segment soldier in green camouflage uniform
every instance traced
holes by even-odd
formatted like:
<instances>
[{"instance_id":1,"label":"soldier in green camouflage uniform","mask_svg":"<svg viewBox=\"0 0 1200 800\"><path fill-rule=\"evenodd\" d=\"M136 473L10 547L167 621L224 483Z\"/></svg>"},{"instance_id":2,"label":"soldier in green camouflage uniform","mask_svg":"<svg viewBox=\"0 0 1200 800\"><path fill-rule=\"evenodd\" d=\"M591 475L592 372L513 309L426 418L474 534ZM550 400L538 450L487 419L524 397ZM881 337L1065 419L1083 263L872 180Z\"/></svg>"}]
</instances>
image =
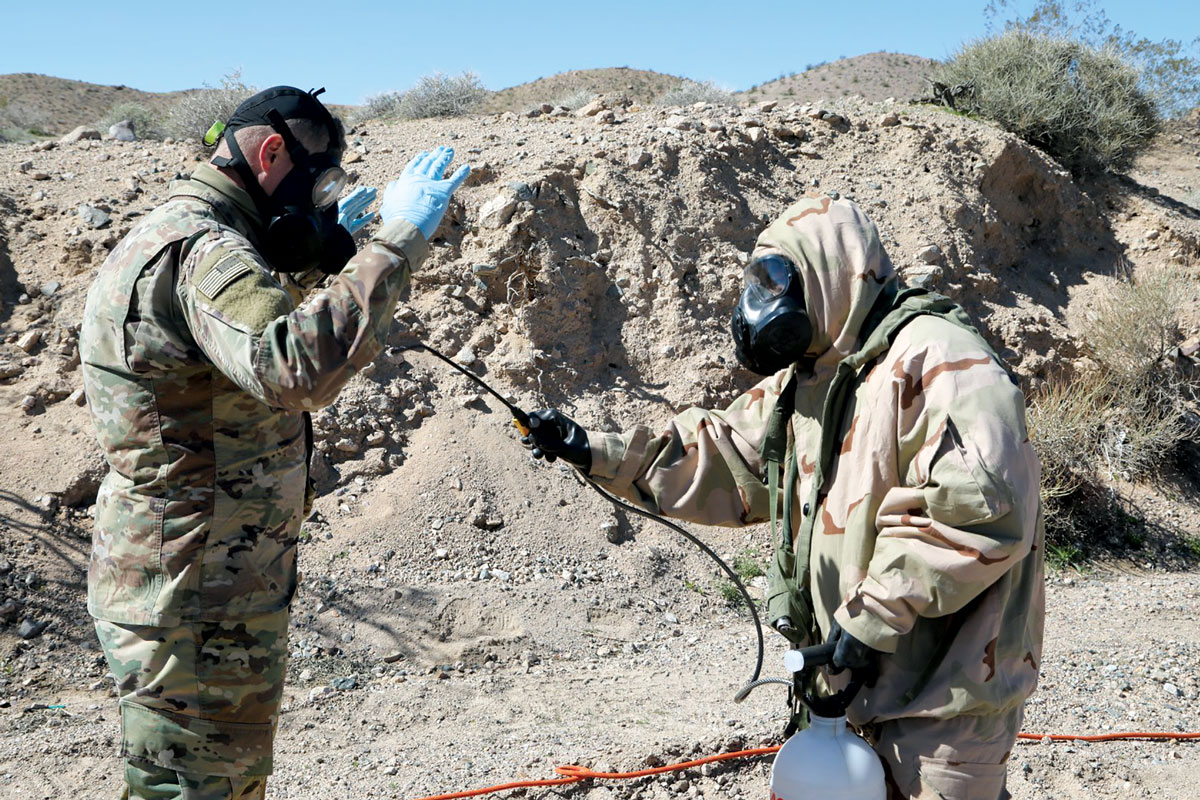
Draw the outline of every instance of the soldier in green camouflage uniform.
<instances>
[{"instance_id":1,"label":"soldier in green camouflage uniform","mask_svg":"<svg viewBox=\"0 0 1200 800\"><path fill-rule=\"evenodd\" d=\"M348 262L305 304L302 295L324 275L318 270L283 273L261 255L276 208L264 201L310 158L334 177L344 139L339 125L311 94L278 87L247 100L254 114L270 108L290 110L270 124L226 130L225 156L172 184L168 201L143 219L113 251L90 288L80 340L87 402L110 468L98 495L87 604L118 687L127 798L262 798L272 766L272 741L278 719L286 661L288 608L297 588L296 550L301 521L308 514L306 412L332 403L342 386L380 351L399 295L424 257L451 193L466 177L466 167L442 181L453 152L446 148L419 155L385 193L381 228ZM229 147L239 143L252 154L230 167ZM296 149L287 144L296 129L310 136Z\"/></svg>"},{"instance_id":2,"label":"soldier in green camouflage uniform","mask_svg":"<svg viewBox=\"0 0 1200 800\"><path fill-rule=\"evenodd\" d=\"M901 292L874 225L849 201L820 197L797 202L761 234L753 258L779 255L793 263L803 283L803 304L813 332L804 360L772 375L721 411L691 409L673 418L658 436L641 425L623 434L587 432L556 411L535 412L534 455L560 456L586 471L602 486L654 512L710 524L740 526L768 520L778 502L791 524L775 546L767 603L770 622L792 621L791 638L802 645L810 629L819 637L839 636L876 655L877 682L859 693L847 716L867 736L885 764L891 798L994 799L1005 796L1005 766L1021 724L1023 703L1037 684L1044 606L1039 464L1028 438L1022 393L988 345L951 302L916 290ZM778 408L787 443L783 466L790 478L774 499L770 492L768 435ZM845 684L845 674L829 677L834 689Z\"/></svg>"}]
</instances>

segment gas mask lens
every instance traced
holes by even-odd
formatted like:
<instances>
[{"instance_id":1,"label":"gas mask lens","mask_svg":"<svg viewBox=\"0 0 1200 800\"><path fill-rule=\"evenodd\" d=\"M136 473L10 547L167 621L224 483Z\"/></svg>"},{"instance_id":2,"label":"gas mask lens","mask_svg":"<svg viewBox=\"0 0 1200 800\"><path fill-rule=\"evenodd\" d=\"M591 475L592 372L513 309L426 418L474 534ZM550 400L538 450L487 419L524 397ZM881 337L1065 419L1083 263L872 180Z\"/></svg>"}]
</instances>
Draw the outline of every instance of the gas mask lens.
<instances>
[{"instance_id":1,"label":"gas mask lens","mask_svg":"<svg viewBox=\"0 0 1200 800\"><path fill-rule=\"evenodd\" d=\"M744 274L744 287L763 299L779 297L787 290L794 268L791 262L782 256L773 254L757 258L745 267Z\"/></svg>"},{"instance_id":2,"label":"gas mask lens","mask_svg":"<svg viewBox=\"0 0 1200 800\"><path fill-rule=\"evenodd\" d=\"M312 200L315 207L319 209L325 209L337 201L347 183L347 176L343 169L335 166L325 169L318 177L313 187Z\"/></svg>"}]
</instances>

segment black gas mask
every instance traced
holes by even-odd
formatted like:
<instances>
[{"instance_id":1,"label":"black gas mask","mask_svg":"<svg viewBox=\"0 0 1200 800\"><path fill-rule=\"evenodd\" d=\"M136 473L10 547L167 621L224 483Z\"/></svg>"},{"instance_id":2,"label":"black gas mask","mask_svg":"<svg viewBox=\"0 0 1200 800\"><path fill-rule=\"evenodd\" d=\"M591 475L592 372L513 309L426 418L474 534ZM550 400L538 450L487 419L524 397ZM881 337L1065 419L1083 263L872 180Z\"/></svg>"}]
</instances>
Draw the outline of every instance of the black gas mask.
<instances>
[{"instance_id":1,"label":"black gas mask","mask_svg":"<svg viewBox=\"0 0 1200 800\"><path fill-rule=\"evenodd\" d=\"M771 254L751 261L744 270L744 287L732 317L731 329L737 358L744 367L760 375L771 375L796 362L804 361L813 337L813 328L806 309L802 282L799 272L793 262L781 255Z\"/></svg>"},{"instance_id":2,"label":"black gas mask","mask_svg":"<svg viewBox=\"0 0 1200 800\"><path fill-rule=\"evenodd\" d=\"M276 87L260 93L240 105L223 129L232 156L213 159L215 165L236 170L264 222L259 238L259 251L277 272L299 272L316 268L328 274L339 273L356 251L353 238L337 221L337 201L348 180L339 163L339 153L336 148L340 137L332 116L316 98L320 91L309 93L290 87ZM232 133L240 128L266 124L282 137L293 166L271 195L264 192ZM285 122L289 119L303 118L325 125L329 133L330 151L310 154Z\"/></svg>"}]
</instances>

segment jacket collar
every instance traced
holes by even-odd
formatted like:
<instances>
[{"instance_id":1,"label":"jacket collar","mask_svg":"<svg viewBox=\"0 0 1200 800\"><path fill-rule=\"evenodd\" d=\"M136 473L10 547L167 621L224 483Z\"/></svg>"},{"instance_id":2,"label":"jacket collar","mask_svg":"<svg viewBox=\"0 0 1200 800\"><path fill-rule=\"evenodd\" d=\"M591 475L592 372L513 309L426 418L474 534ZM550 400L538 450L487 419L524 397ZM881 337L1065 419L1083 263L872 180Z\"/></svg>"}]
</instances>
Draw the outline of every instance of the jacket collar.
<instances>
[{"instance_id":1,"label":"jacket collar","mask_svg":"<svg viewBox=\"0 0 1200 800\"><path fill-rule=\"evenodd\" d=\"M170 187L169 198L184 196L197 198L211 205L218 213L224 222L253 240L261 230L263 222L248 193L231 179L210 164L202 164L195 169L190 178L173 181Z\"/></svg>"}]
</instances>

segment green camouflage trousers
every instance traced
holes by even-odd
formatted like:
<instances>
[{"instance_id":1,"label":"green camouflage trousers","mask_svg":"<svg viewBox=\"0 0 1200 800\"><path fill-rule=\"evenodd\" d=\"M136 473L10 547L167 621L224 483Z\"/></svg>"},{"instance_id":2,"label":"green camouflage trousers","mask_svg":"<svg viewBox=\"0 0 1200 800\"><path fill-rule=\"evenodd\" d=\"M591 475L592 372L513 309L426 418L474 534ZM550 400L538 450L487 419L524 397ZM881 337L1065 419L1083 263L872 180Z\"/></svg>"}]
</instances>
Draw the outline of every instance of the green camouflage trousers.
<instances>
[{"instance_id":1,"label":"green camouflage trousers","mask_svg":"<svg viewBox=\"0 0 1200 800\"><path fill-rule=\"evenodd\" d=\"M1011 796L1006 789L1006 768L1023 720L1023 706L1004 714L989 716L964 715L945 720L914 718L896 719L872 726L866 733L883 761L888 785L888 800L1008 800Z\"/></svg>"},{"instance_id":2,"label":"green camouflage trousers","mask_svg":"<svg viewBox=\"0 0 1200 800\"><path fill-rule=\"evenodd\" d=\"M97 620L95 629L118 688L127 796L130 800L255 800L264 796L267 775L272 771L272 744L281 703L287 652L287 611L233 621L186 623L178 627L132 626Z\"/></svg>"}]
</instances>

